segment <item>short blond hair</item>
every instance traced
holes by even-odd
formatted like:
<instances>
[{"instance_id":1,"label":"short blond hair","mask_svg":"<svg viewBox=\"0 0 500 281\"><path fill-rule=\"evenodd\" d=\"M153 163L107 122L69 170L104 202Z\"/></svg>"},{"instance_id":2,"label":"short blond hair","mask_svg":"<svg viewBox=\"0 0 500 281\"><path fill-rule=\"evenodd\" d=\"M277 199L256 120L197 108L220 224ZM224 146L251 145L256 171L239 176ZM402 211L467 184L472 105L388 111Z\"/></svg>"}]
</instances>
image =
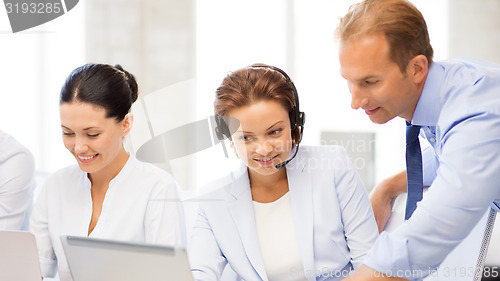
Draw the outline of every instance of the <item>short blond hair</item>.
<instances>
[{"instance_id":1,"label":"short blond hair","mask_svg":"<svg viewBox=\"0 0 500 281\"><path fill-rule=\"evenodd\" d=\"M430 66L432 62L433 56L433 51L430 41L426 23L424 18L418 9L408 1L404 0L366 0L359 3L353 4L345 16L341 18L335 34L342 43L369 34L380 33L384 34L388 42L390 50L390 57L399 67L402 73L406 73L406 68L410 60L417 55L425 55Z\"/></svg>"}]
</instances>

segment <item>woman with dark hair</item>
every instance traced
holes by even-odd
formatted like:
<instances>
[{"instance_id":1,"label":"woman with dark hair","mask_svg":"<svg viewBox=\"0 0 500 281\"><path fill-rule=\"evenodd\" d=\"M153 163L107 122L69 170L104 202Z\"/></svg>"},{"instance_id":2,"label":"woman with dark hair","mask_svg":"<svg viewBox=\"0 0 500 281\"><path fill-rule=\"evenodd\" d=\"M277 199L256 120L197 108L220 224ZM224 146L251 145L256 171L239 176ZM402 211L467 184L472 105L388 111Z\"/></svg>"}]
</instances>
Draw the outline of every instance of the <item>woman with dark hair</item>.
<instances>
[{"instance_id":1,"label":"woman with dark hair","mask_svg":"<svg viewBox=\"0 0 500 281\"><path fill-rule=\"evenodd\" d=\"M378 235L377 228L368 197L361 181L349 160L344 149L337 146L299 146L304 129L305 114L299 110L299 99L294 85L286 73L280 69L266 65L251 65L228 74L216 91L215 108L218 136L231 139L231 145L243 163L239 169L213 184L218 189L200 197L198 216L194 225L190 254L192 270L195 280L220 280L224 268L229 264L236 274L235 280L295 281L300 280L339 280L348 275L349 271L358 266Z\"/></svg>"},{"instance_id":2,"label":"woman with dark hair","mask_svg":"<svg viewBox=\"0 0 500 281\"><path fill-rule=\"evenodd\" d=\"M133 116L130 111L132 103L138 98L138 88L135 78L121 67L102 64L87 64L76 69L70 74L62 88L60 98L60 118L64 145L76 159L78 165L67 167L50 176L39 196L30 221L30 230L36 237L43 277L53 277L58 269L61 281L72 280L66 261L60 240L61 234L125 241L175 245L183 245L184 223L182 207L179 200L178 188L173 178L167 173L151 164L140 162L126 151L123 144L123 138L130 132L133 122Z\"/></svg>"}]
</instances>

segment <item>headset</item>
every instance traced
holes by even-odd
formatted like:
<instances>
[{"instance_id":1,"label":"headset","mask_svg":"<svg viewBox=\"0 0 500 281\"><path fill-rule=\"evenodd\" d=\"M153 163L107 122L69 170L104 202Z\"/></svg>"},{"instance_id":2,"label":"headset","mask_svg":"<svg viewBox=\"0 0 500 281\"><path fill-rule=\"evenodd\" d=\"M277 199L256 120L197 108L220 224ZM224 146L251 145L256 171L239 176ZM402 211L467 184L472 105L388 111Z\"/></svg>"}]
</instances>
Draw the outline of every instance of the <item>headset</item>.
<instances>
[{"instance_id":1,"label":"headset","mask_svg":"<svg viewBox=\"0 0 500 281\"><path fill-rule=\"evenodd\" d=\"M281 74L286 81L290 87L294 96L295 101L295 105L289 113L289 117L291 126L291 131L299 130L298 140L295 144L296 146L294 154L290 159L275 166L278 170L282 168L292 160L296 155L298 151L298 146L302 139L304 129L305 117L305 113L300 111L299 106L299 99L296 87L290 77L281 69L277 67L264 64L255 64L247 67L248 68L262 68L277 72ZM218 139L222 141L225 137L232 140L230 131L226 121L224 120L224 116L215 116L216 126L215 131Z\"/></svg>"}]
</instances>

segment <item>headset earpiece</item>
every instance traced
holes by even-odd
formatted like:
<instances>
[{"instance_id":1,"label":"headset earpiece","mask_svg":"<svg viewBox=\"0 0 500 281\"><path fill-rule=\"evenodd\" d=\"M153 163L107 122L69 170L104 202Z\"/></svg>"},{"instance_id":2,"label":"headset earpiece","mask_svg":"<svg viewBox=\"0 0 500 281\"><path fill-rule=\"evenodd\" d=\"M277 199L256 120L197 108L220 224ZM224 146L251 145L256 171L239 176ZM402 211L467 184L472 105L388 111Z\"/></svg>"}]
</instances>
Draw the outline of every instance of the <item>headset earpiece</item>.
<instances>
[{"instance_id":1,"label":"headset earpiece","mask_svg":"<svg viewBox=\"0 0 500 281\"><path fill-rule=\"evenodd\" d=\"M303 112L299 112L298 117L298 119L296 123L296 126L301 127L303 127L305 122L305 113Z\"/></svg>"},{"instance_id":2,"label":"headset earpiece","mask_svg":"<svg viewBox=\"0 0 500 281\"><path fill-rule=\"evenodd\" d=\"M298 140L296 145L297 145L301 142L303 135L304 126L305 120L305 113L303 112L299 112L298 117L295 128L298 130L300 130L299 133Z\"/></svg>"},{"instance_id":3,"label":"headset earpiece","mask_svg":"<svg viewBox=\"0 0 500 281\"><path fill-rule=\"evenodd\" d=\"M230 140L232 140L231 134L229 130L229 128L226 122L223 117L224 116L215 116L215 119L217 126L215 129L216 135L219 140L223 140L225 137L229 139Z\"/></svg>"}]
</instances>

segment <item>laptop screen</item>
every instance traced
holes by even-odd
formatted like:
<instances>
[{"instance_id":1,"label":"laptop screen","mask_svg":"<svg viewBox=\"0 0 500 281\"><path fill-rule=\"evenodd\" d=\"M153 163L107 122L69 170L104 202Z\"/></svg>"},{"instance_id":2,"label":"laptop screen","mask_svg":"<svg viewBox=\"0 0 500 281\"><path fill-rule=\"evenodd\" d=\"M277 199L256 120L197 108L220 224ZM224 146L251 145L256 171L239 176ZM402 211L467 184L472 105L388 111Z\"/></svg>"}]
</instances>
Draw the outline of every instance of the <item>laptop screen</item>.
<instances>
[{"instance_id":1,"label":"laptop screen","mask_svg":"<svg viewBox=\"0 0 500 281\"><path fill-rule=\"evenodd\" d=\"M114 241L84 237L68 236L61 236L63 246L71 273L74 281L88 281L111 280L131 281L142 280L193 280L185 250L180 248L147 244Z\"/></svg>"},{"instance_id":2,"label":"laptop screen","mask_svg":"<svg viewBox=\"0 0 500 281\"><path fill-rule=\"evenodd\" d=\"M41 281L41 274L37 249L34 235L28 232L12 231L0 231L0 280L12 280Z\"/></svg>"}]
</instances>

